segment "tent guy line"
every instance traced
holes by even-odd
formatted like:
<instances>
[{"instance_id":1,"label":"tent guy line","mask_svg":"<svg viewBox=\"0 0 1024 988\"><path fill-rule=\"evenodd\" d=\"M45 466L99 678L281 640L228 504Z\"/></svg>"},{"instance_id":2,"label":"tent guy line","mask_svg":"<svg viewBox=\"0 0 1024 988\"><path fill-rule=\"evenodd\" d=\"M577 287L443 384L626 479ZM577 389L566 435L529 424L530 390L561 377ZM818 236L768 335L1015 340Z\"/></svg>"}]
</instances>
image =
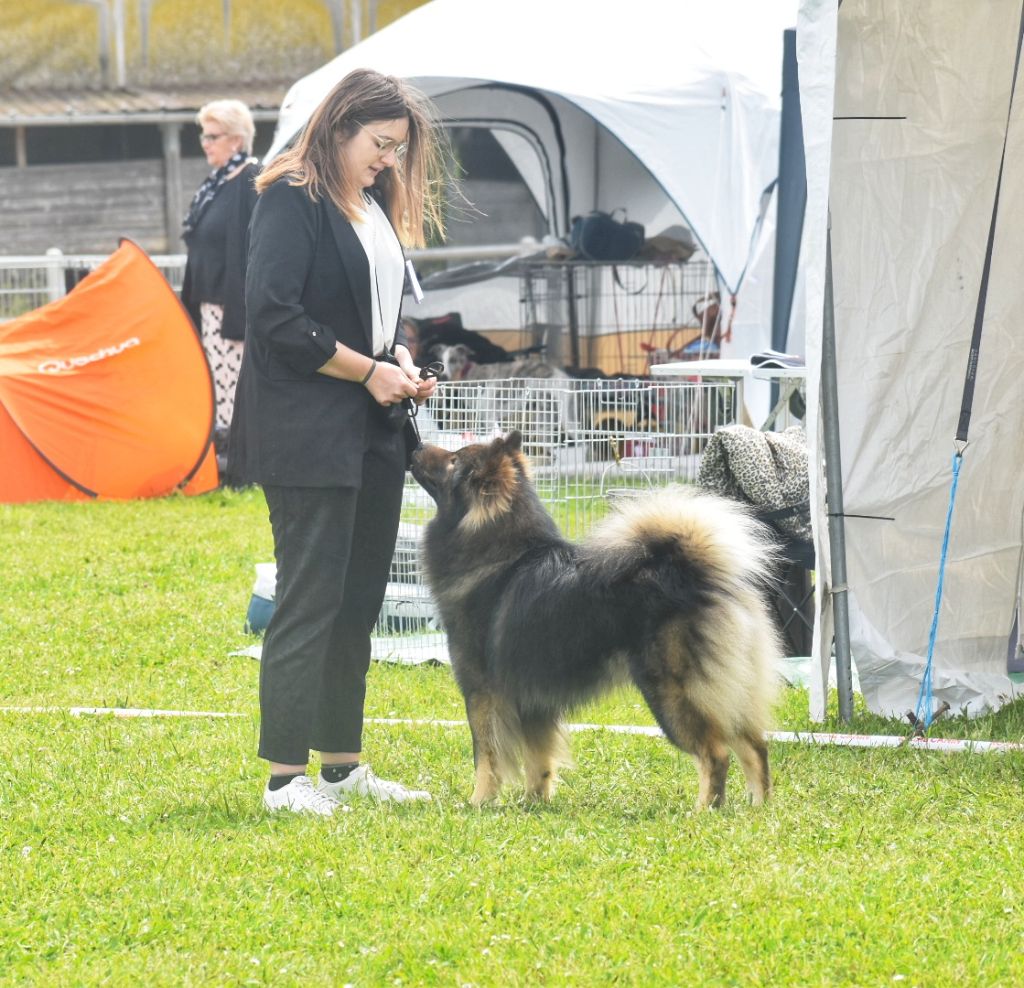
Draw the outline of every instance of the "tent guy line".
<instances>
[{"instance_id":1,"label":"tent guy line","mask_svg":"<svg viewBox=\"0 0 1024 988\"><path fill-rule=\"evenodd\" d=\"M999 753L1024 751L1024 744L986 740L931 738L814 732L770 732L765 735L770 742L862 748L887 748L908 747L916 750L977 753ZM92 707L27 706L23 707L0 707L0 714L41 714L66 713L72 716L111 716L121 718L234 718L250 716L239 712L184 711L138 708ZM570 732L602 731L619 734L659 737L664 733L655 726L581 723L565 725ZM366 723L387 726L423 726L464 728L468 725L462 720L399 718L366 718Z\"/></svg>"}]
</instances>

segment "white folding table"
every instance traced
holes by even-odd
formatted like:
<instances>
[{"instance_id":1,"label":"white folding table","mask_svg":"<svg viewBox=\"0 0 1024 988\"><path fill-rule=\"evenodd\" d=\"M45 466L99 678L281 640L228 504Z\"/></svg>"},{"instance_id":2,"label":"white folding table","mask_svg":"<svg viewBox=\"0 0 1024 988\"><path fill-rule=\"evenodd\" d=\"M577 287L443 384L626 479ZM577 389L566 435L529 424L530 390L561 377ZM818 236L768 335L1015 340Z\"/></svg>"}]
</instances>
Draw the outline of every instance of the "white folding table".
<instances>
[{"instance_id":1,"label":"white folding table","mask_svg":"<svg viewBox=\"0 0 1024 988\"><path fill-rule=\"evenodd\" d=\"M714 358L689 361L680 361L651 365L650 372L652 376L665 377L701 377L727 379L735 382L739 407L743 409L743 389L746 379L753 379L780 382L779 398L760 427L762 431L772 430L781 412L787 408L789 400L794 393L802 389L806 381L806 367L784 367L752 366L748 358Z\"/></svg>"}]
</instances>

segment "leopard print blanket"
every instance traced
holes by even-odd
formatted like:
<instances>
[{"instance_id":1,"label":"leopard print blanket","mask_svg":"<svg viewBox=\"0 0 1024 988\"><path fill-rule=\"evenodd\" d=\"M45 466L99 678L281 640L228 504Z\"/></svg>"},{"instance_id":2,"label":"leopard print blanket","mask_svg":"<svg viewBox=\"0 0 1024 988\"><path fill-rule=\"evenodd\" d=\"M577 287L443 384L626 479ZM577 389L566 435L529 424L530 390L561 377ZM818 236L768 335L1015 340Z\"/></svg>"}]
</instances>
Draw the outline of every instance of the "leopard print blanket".
<instances>
[{"instance_id":1,"label":"leopard print blanket","mask_svg":"<svg viewBox=\"0 0 1024 988\"><path fill-rule=\"evenodd\" d=\"M783 535L802 540L811 540L806 434L800 426L793 426L782 432L764 432L745 426L735 425L718 429L702 454L697 482L703 488L753 505L759 514Z\"/></svg>"}]
</instances>

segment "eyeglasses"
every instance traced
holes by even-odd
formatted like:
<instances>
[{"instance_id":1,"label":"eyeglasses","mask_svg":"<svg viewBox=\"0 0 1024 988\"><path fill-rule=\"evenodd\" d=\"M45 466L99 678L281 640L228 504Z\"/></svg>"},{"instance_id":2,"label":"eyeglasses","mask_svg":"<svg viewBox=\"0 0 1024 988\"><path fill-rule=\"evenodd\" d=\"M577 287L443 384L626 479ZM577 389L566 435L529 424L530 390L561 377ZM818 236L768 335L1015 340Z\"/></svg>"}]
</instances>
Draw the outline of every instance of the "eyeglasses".
<instances>
[{"instance_id":1,"label":"eyeglasses","mask_svg":"<svg viewBox=\"0 0 1024 988\"><path fill-rule=\"evenodd\" d=\"M202 133L199 138L201 144L206 144L215 142L226 135L222 133L218 134L214 134Z\"/></svg>"},{"instance_id":2,"label":"eyeglasses","mask_svg":"<svg viewBox=\"0 0 1024 988\"><path fill-rule=\"evenodd\" d=\"M399 142L393 139L385 138L375 134L363 125L359 124L360 128L370 135L377 147L378 151L380 157L384 157L393 152L397 160L400 162L404 159L408 149L408 142Z\"/></svg>"}]
</instances>

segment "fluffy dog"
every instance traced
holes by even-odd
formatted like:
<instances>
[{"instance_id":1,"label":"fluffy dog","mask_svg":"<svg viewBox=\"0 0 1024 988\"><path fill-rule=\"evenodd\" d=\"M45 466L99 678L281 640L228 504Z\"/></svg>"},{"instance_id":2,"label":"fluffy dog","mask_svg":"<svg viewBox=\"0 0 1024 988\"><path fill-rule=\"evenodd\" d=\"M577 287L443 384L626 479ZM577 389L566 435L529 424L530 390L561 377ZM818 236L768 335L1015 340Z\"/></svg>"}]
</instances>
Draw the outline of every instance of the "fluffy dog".
<instances>
[{"instance_id":1,"label":"fluffy dog","mask_svg":"<svg viewBox=\"0 0 1024 988\"><path fill-rule=\"evenodd\" d=\"M760 804L772 791L765 734L773 698L778 637L761 591L774 562L771 535L736 502L675 487L641 496L605 518L582 545L565 541L534 490L517 431L506 437L452 451L426 445L413 453L412 474L438 504L424 537L425 568L448 638L453 671L464 698L473 741L476 785L470 801L477 806L497 796L502 784L525 773L528 796L546 800L552 797L559 767L570 762L562 719L568 710L631 677L670 741L695 758L699 776L698 808L723 806L730 748L739 756L753 804Z\"/></svg>"}]
</instances>

